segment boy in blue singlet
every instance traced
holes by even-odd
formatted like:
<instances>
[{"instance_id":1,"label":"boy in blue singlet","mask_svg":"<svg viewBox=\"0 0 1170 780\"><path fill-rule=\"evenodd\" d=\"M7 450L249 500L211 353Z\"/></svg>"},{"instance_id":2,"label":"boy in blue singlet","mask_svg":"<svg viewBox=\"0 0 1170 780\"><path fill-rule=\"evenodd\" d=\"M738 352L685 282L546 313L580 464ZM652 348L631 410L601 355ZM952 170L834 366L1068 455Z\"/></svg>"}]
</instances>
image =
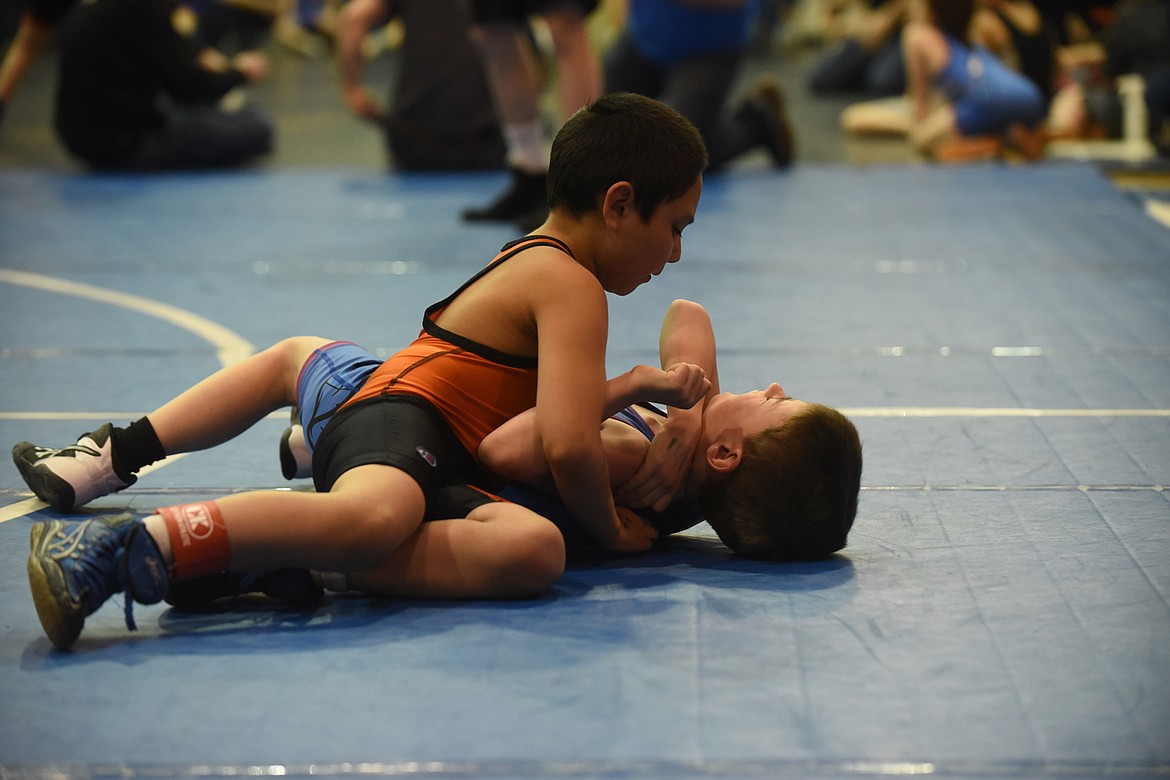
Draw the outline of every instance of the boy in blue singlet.
<instances>
[{"instance_id":1,"label":"boy in blue singlet","mask_svg":"<svg viewBox=\"0 0 1170 780\"><path fill-rule=\"evenodd\" d=\"M316 492L252 491L158 510L144 520L130 515L36 524L31 532L30 586L41 624L56 648L71 647L89 616L116 592L127 592L126 603L157 603L172 583L224 571L260 571L288 568L327 571L388 570L398 595L490 599L538 592L562 576L564 541L552 522L517 504L495 500L475 488L483 475L477 456L482 438L519 412L534 406L536 433L561 499L594 540L615 553L649 548L656 533L633 512L614 505L599 427L606 401L605 350L609 324L606 294L626 295L681 258L681 231L695 219L707 157L699 134L684 117L658 101L616 93L597 100L566 121L553 144L548 189L550 216L535 234L510 246L451 296L427 308L419 338L381 365L320 433L314 465ZM273 411L296 403L297 357L328 342L322 339L290 339L220 371L123 430L108 424L59 450L18 443L13 458L34 494L66 513L133 483L137 470L168 455L207 448L231 438ZM706 389L700 384L673 400L683 406L695 402Z\"/></svg>"},{"instance_id":2,"label":"boy in blue singlet","mask_svg":"<svg viewBox=\"0 0 1170 780\"><path fill-rule=\"evenodd\" d=\"M666 414L646 403L639 376L655 381L655 369L641 365L610 381L610 408L622 408L603 423L603 435L617 502L638 509L661 535L678 532L706 519L724 543L739 555L766 560L807 560L823 558L844 547L856 514L862 466L862 446L854 424L834 408L789 397L779 384L742 394L720 392L714 333L706 310L697 303L677 299L668 309L660 335L660 362L664 369L682 363L700 366L711 385L701 401L685 409L671 407ZM481 445L480 455L485 465L513 480L552 491L547 468L533 436L531 413L524 413L490 434ZM544 514L557 520L556 512L545 509Z\"/></svg>"}]
</instances>

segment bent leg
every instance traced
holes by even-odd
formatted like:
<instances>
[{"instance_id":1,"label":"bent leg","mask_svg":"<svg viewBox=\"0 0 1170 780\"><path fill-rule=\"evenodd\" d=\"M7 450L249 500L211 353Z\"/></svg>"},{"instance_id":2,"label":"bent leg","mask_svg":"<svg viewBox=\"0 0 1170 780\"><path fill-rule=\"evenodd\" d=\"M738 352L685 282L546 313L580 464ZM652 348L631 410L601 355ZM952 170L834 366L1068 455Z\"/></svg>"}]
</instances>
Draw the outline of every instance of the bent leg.
<instances>
[{"instance_id":1,"label":"bent leg","mask_svg":"<svg viewBox=\"0 0 1170 780\"><path fill-rule=\"evenodd\" d=\"M295 404L297 379L302 366L314 350L330 342L326 339L315 337L296 337L286 339L263 351L218 371L148 415L150 421L167 455L206 449L234 438L273 411Z\"/></svg>"},{"instance_id":2,"label":"bent leg","mask_svg":"<svg viewBox=\"0 0 1170 780\"><path fill-rule=\"evenodd\" d=\"M132 157L118 167L146 171L233 167L271 151L273 132L271 122L259 109L248 105L234 111L227 111L215 106L175 106L168 113L166 126L145 138Z\"/></svg>"},{"instance_id":3,"label":"bent leg","mask_svg":"<svg viewBox=\"0 0 1170 780\"><path fill-rule=\"evenodd\" d=\"M566 6L546 11L545 19L554 47L558 68L562 106L562 119L568 118L578 109L600 97L604 93L600 62L589 38L585 16L578 7Z\"/></svg>"},{"instance_id":4,"label":"bent leg","mask_svg":"<svg viewBox=\"0 0 1170 780\"><path fill-rule=\"evenodd\" d=\"M933 155L938 144L957 135L957 129L954 110L949 103L938 106L934 109L923 119L911 126L908 137L915 150L925 155Z\"/></svg>"},{"instance_id":5,"label":"bent leg","mask_svg":"<svg viewBox=\"0 0 1170 780\"><path fill-rule=\"evenodd\" d=\"M33 526L29 573L30 587L42 626L57 648L69 648L82 629L86 618L117 592L127 593L127 627L134 631L130 601L153 605L163 598L170 583L238 569L323 568L369 568L392 556L396 548L419 528L426 502L415 480L396 468L370 465L356 468L341 477L330 494L256 492L213 501L163 508L142 523L128 513L72 523L52 521Z\"/></svg>"},{"instance_id":6,"label":"bent leg","mask_svg":"<svg viewBox=\"0 0 1170 780\"><path fill-rule=\"evenodd\" d=\"M852 38L845 41L821 59L813 68L809 75L808 88L814 94L820 95L856 91L862 87L866 67L870 57L858 40Z\"/></svg>"},{"instance_id":7,"label":"bent leg","mask_svg":"<svg viewBox=\"0 0 1170 780\"><path fill-rule=\"evenodd\" d=\"M539 69L532 52L521 30L512 25L504 23L479 24L472 28L471 36L480 53L498 117L502 126L524 125L539 120Z\"/></svg>"},{"instance_id":8,"label":"bent leg","mask_svg":"<svg viewBox=\"0 0 1170 780\"><path fill-rule=\"evenodd\" d=\"M863 101L849 105L842 111L840 122L842 129L847 133L853 135L889 135L906 136L911 125L912 108L909 100L904 96L899 96Z\"/></svg>"},{"instance_id":9,"label":"bent leg","mask_svg":"<svg viewBox=\"0 0 1170 780\"><path fill-rule=\"evenodd\" d=\"M647 58L639 52L627 31L615 42L606 54L604 77L605 87L610 92L631 92L654 98L660 97L666 73L663 68Z\"/></svg>"},{"instance_id":10,"label":"bent leg","mask_svg":"<svg viewBox=\"0 0 1170 780\"><path fill-rule=\"evenodd\" d=\"M425 523L388 558L375 569L351 573L348 578L349 587L377 596L421 598L502 598L534 595L547 588L564 574L565 545L559 530L550 521L522 506L505 502L491 502L473 509L465 519L438 520Z\"/></svg>"},{"instance_id":11,"label":"bent leg","mask_svg":"<svg viewBox=\"0 0 1170 780\"><path fill-rule=\"evenodd\" d=\"M177 572L179 580L219 571L246 571L294 568L339 571L355 571L374 567L389 557L417 531L425 512L425 500L420 486L402 470L382 465L365 465L350 470L339 478L330 492L256 491L227 496L210 503L215 505L193 513L181 511L189 505L161 510L146 520L147 530L158 544L165 562ZM169 523L163 516L171 509L178 509L178 515L192 517L203 526L187 533L179 516ZM215 528L204 518L217 514Z\"/></svg>"},{"instance_id":12,"label":"bent leg","mask_svg":"<svg viewBox=\"0 0 1170 780\"><path fill-rule=\"evenodd\" d=\"M737 52L704 55L680 61L670 71L661 94L661 100L674 108L694 124L702 136L708 148L711 169L715 170L759 143L760 131L751 121L740 117L730 117L725 114L725 107L739 69L740 57Z\"/></svg>"},{"instance_id":13,"label":"bent leg","mask_svg":"<svg viewBox=\"0 0 1170 780\"><path fill-rule=\"evenodd\" d=\"M92 500L130 486L141 469L170 455L205 449L233 438L272 411L295 402L296 384L300 366L316 347L329 342L312 336L287 340L212 375L147 416L121 428L108 423L79 438L75 444L57 450L22 441L12 449L13 460L26 483L38 497L59 511L72 512Z\"/></svg>"}]
</instances>

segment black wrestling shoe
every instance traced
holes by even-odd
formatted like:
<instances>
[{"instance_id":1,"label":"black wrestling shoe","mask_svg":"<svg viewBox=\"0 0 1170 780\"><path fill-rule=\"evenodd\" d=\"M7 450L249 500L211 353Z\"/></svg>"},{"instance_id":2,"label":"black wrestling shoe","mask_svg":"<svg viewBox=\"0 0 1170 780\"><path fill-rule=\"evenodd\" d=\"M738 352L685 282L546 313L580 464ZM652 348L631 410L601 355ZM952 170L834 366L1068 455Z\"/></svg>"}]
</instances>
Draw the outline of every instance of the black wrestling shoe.
<instances>
[{"instance_id":1,"label":"black wrestling shoe","mask_svg":"<svg viewBox=\"0 0 1170 780\"><path fill-rule=\"evenodd\" d=\"M525 235L532 233L542 226L548 218L549 212L547 205L543 203L537 207L526 212L512 221L519 232Z\"/></svg>"},{"instance_id":2,"label":"black wrestling shoe","mask_svg":"<svg viewBox=\"0 0 1170 780\"><path fill-rule=\"evenodd\" d=\"M463 212L463 219L467 221L500 221L507 222L514 221L543 206L547 209L547 173L528 173L512 167L512 182L510 187L494 201L485 207L477 209L469 209Z\"/></svg>"},{"instance_id":3,"label":"black wrestling shoe","mask_svg":"<svg viewBox=\"0 0 1170 780\"><path fill-rule=\"evenodd\" d=\"M787 115L783 93L779 85L772 80L766 78L760 80L750 92L741 109L749 113L761 126L763 133L763 143L770 155L776 167L786 168L792 164L795 144L791 124Z\"/></svg>"},{"instance_id":4,"label":"black wrestling shoe","mask_svg":"<svg viewBox=\"0 0 1170 780\"><path fill-rule=\"evenodd\" d=\"M248 594L259 594L294 605L311 605L319 602L324 593L323 588L315 584L308 570L288 568L261 572L225 572L170 583L164 599L171 606L181 609L193 609L221 599L232 598Z\"/></svg>"}]
</instances>

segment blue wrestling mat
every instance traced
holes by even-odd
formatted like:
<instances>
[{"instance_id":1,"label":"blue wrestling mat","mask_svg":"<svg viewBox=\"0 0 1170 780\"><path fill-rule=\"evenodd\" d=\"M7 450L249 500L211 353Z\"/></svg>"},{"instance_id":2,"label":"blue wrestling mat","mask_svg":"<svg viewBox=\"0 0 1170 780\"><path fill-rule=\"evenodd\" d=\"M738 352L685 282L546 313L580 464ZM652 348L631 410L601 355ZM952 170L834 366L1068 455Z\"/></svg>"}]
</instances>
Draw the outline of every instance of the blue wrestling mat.
<instances>
[{"instance_id":1,"label":"blue wrestling mat","mask_svg":"<svg viewBox=\"0 0 1170 780\"><path fill-rule=\"evenodd\" d=\"M670 299L700 300L714 316L723 387L739 392L779 381L791 395L840 407L856 421L866 449L860 510L848 547L830 562L778 565L735 559L704 524L644 557L577 559L554 589L538 599L506 602L384 601L344 596L303 612L247 599L203 612L136 606L137 633L126 632L119 596L91 617L73 653L55 653L39 627L24 574L30 524L56 515L30 497L11 462L0 462L0 724L0 777L399 776L525 778L1170 777L1170 232L1089 165L797 169L787 174L747 171L709 179L679 265L611 307L610 369L656 361L658 324ZM372 172L256 172L133 178L0 172L0 439L61 444L109 419L125 425L224 364L287 336L305 333L353 340L387 354L416 335L424 305L445 296L514 236L508 229L462 225L459 210L492 196L501 175L382 175ZM135 511L252 488L308 486L281 480L275 445L286 421L272 418L226 446L169 463L90 509Z\"/></svg>"}]
</instances>

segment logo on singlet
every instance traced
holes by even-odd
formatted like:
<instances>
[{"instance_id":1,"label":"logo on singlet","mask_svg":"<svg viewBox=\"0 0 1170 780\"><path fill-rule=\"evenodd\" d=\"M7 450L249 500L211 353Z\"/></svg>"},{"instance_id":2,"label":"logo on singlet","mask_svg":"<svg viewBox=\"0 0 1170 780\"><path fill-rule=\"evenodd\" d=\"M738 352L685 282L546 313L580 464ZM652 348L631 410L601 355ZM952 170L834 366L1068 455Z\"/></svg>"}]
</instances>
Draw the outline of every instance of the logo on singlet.
<instances>
[{"instance_id":1,"label":"logo on singlet","mask_svg":"<svg viewBox=\"0 0 1170 780\"><path fill-rule=\"evenodd\" d=\"M438 464L435 456L422 446L416 446L416 451L432 468L436 468Z\"/></svg>"}]
</instances>

